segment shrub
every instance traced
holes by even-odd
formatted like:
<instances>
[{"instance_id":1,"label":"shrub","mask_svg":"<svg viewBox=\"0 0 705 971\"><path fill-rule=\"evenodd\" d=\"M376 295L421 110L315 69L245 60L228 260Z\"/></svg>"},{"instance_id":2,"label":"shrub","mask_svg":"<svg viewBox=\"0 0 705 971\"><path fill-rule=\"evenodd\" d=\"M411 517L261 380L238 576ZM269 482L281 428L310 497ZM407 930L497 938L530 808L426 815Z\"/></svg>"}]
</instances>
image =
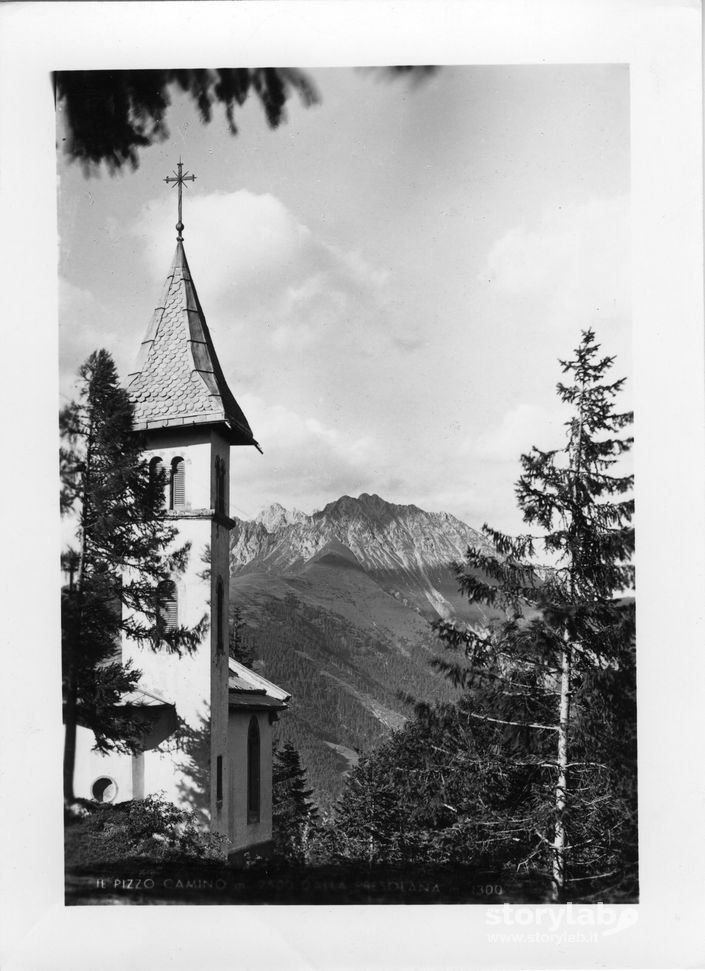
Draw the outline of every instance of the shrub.
<instances>
[{"instance_id":1,"label":"shrub","mask_svg":"<svg viewBox=\"0 0 705 971\"><path fill-rule=\"evenodd\" d=\"M149 796L143 800L136 800L110 805L82 803L88 813L66 827L66 864L76 866L102 864L139 858L149 862L210 861L223 861L226 856L226 838L203 830L195 814L177 807L161 796Z\"/></svg>"}]
</instances>

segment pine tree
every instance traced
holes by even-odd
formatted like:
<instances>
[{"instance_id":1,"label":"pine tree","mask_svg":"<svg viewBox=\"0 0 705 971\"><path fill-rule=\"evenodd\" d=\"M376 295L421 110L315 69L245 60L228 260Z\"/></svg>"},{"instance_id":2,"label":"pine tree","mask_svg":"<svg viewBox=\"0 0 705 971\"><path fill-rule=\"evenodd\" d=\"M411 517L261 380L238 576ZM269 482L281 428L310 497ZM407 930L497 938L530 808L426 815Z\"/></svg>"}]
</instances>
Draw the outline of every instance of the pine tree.
<instances>
[{"instance_id":1,"label":"pine tree","mask_svg":"<svg viewBox=\"0 0 705 971\"><path fill-rule=\"evenodd\" d=\"M447 756L446 737L450 720L437 718L429 711L418 715L383 744L362 758L347 776L343 790L336 804L333 823L326 835L329 852L336 859L351 862L363 862L367 865L441 863L457 858L457 846L449 847L447 837L457 819L457 805L461 802L458 789L467 786L466 772L454 770Z\"/></svg>"},{"instance_id":2,"label":"pine tree","mask_svg":"<svg viewBox=\"0 0 705 971\"><path fill-rule=\"evenodd\" d=\"M625 380L607 381L614 358L600 356L594 333L587 329L573 359L559 362L570 383L557 384L558 398L571 409L565 447L550 451L532 450L521 458L522 474L516 486L517 501L525 521L539 532L511 538L486 526L482 530L494 549L473 548L457 571L460 586L471 601L502 608L506 618L484 631L463 629L445 621L437 626L445 647L463 651L461 663L439 660L435 665L467 691L464 703L467 717L483 728L489 755L485 773L512 787L524 787L514 815L505 817L504 838L517 844L516 865L550 872L554 900L635 885L636 845L636 781L634 604L622 595L633 587L633 567L628 563L634 548L632 477L614 468L633 443L624 432L633 416L617 410L614 402ZM554 562L547 569L536 565L539 551Z\"/></svg>"},{"instance_id":3,"label":"pine tree","mask_svg":"<svg viewBox=\"0 0 705 971\"><path fill-rule=\"evenodd\" d=\"M78 550L67 550L62 562L71 579L62 592L62 654L65 737L64 762L64 795L72 803L77 723L92 729L98 750L136 751L142 729L136 718L127 718L116 705L137 683L140 673L121 661L119 644L123 634L138 642L180 653L194 650L205 631L205 618L194 628L165 629L164 606L159 600L160 585L184 569L189 547L172 548L176 532L165 517L163 476L156 482L143 458L138 437L133 430L133 409L126 391L120 387L111 355L103 350L92 353L79 372L79 398L61 411L61 513L76 516Z\"/></svg>"},{"instance_id":4,"label":"pine tree","mask_svg":"<svg viewBox=\"0 0 705 971\"><path fill-rule=\"evenodd\" d=\"M275 752L273 767L272 819L274 844L277 853L291 862L302 863L307 861L309 847L317 825L318 811L311 800L312 790L306 787L306 771L301 765L299 754L291 743L287 742L283 747Z\"/></svg>"},{"instance_id":5,"label":"pine tree","mask_svg":"<svg viewBox=\"0 0 705 971\"><path fill-rule=\"evenodd\" d=\"M232 609L229 636L229 653L232 658L250 669L254 668L256 657L255 649L247 631L247 626L243 617L242 610L238 605Z\"/></svg>"}]
</instances>

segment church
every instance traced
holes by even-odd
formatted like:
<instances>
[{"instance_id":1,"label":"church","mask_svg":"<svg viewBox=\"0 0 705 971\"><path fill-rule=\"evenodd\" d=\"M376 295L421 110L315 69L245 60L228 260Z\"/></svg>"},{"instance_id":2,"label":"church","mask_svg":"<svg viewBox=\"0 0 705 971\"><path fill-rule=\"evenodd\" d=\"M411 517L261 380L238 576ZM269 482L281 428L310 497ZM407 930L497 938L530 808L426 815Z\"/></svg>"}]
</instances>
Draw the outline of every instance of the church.
<instances>
[{"instance_id":1,"label":"church","mask_svg":"<svg viewBox=\"0 0 705 971\"><path fill-rule=\"evenodd\" d=\"M244 852L266 855L272 839L272 726L289 701L289 693L229 657L229 535L234 523L229 514L231 448L260 447L222 372L188 264L183 241L182 184L196 177L184 174L181 160L176 175L164 180L178 188L177 248L161 295L126 386L134 407L134 426L152 470L166 471L168 516L178 530L175 545L192 544L187 568L158 593L166 626L196 626L205 615L209 621L207 632L195 652L182 656L136 644L123 635L122 658L142 672L140 685L122 701L145 725L140 753L103 755L93 750L93 733L80 725L77 730L74 789L76 796L101 801L124 801L161 793L174 804L196 812L211 831L227 836L230 859L237 861ZM210 551L208 569L201 558Z\"/></svg>"}]
</instances>

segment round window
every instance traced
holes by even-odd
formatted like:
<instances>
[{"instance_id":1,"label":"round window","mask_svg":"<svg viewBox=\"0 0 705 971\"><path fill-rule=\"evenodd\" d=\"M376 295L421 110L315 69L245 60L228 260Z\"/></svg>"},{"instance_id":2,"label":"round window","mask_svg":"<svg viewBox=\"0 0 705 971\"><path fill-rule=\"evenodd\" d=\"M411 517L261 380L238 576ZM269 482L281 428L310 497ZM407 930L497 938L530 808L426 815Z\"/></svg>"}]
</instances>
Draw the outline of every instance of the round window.
<instances>
[{"instance_id":1,"label":"round window","mask_svg":"<svg viewBox=\"0 0 705 971\"><path fill-rule=\"evenodd\" d=\"M100 777L94 783L92 787L92 794L94 799L99 802L105 803L109 803L114 801L117 794L117 786L114 780L108 777Z\"/></svg>"}]
</instances>

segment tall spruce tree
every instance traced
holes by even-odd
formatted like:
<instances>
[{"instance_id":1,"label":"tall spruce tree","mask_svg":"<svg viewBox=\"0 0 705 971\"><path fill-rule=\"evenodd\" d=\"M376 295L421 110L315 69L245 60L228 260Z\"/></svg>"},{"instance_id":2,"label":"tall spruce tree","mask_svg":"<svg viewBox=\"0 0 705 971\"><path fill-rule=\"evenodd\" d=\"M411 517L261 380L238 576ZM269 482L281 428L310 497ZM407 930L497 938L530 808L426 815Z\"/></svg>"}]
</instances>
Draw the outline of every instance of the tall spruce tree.
<instances>
[{"instance_id":1,"label":"tall spruce tree","mask_svg":"<svg viewBox=\"0 0 705 971\"><path fill-rule=\"evenodd\" d=\"M417 716L387 744L369 755L351 772L339 801L330 843L335 856L371 862L457 862L502 874L502 882L535 896L544 887L552 899L633 901L637 887L636 746L636 695L633 598L624 595L633 585L632 477L615 467L633 442L625 433L632 415L615 410L615 400L624 382L605 380L614 359L600 356L593 332L586 331L573 359L560 363L571 382L558 384L558 395L572 409L565 447L545 453L535 448L522 458L523 473L515 489L520 509L539 534L511 538L484 526L486 544L468 551L466 561L455 570L469 600L499 608L502 619L481 630L443 621L436 625L443 645L462 654L459 659L438 658L434 663L463 691L456 703L417 706Z\"/></svg>"},{"instance_id":2,"label":"tall spruce tree","mask_svg":"<svg viewBox=\"0 0 705 971\"><path fill-rule=\"evenodd\" d=\"M486 526L482 528L494 551L474 547L456 570L461 588L471 601L503 608L504 619L479 632L446 622L437 625L444 646L464 653L460 662L439 659L435 665L467 691L462 708L485 738L485 775L517 790L516 810L491 819L494 837L515 843L515 863L550 875L553 900L611 893L633 893L636 883L636 728L633 600L624 594L633 587L633 568L629 563L634 548L632 475L619 473L619 459L633 444L625 431L633 416L614 405L625 380L606 380L615 358L601 356L592 330L586 330L572 360L559 362L569 382L557 384L558 398L571 409L564 448L544 452L535 447L521 458L522 472L515 492L524 520L539 532L511 538ZM536 566L543 558L553 561L549 567Z\"/></svg>"},{"instance_id":3,"label":"tall spruce tree","mask_svg":"<svg viewBox=\"0 0 705 971\"><path fill-rule=\"evenodd\" d=\"M61 510L76 517L78 549L65 552L62 563L70 578L62 593L62 653L65 738L63 778L65 800L72 803L77 723L92 729L98 750L136 751L142 730L137 718L127 718L117 705L123 695L136 686L140 673L120 660L120 641L123 634L140 643L179 653L193 651L205 632L206 618L193 628L166 629L164 607L157 592L186 566L189 545L173 548L176 530L168 521L164 503L164 478L152 477L133 426L133 409L126 391L119 386L115 364L107 351L93 352L79 371L79 397L60 412Z\"/></svg>"},{"instance_id":4,"label":"tall spruce tree","mask_svg":"<svg viewBox=\"0 0 705 971\"><path fill-rule=\"evenodd\" d=\"M303 863L307 861L309 847L313 838L318 819L318 811L311 799L313 791L306 787L306 772L302 766L298 751L288 742L275 752L273 764L272 815L273 836L276 852L289 861L295 863Z\"/></svg>"}]
</instances>

